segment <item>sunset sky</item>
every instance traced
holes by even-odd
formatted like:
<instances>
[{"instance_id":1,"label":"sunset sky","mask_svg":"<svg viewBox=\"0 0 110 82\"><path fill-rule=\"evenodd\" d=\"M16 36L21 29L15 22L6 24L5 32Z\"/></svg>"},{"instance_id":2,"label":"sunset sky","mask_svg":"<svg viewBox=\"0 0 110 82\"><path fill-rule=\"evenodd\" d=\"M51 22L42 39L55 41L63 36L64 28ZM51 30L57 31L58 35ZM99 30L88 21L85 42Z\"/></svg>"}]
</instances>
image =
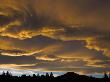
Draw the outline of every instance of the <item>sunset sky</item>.
<instances>
[{"instance_id":1,"label":"sunset sky","mask_svg":"<svg viewBox=\"0 0 110 82\"><path fill-rule=\"evenodd\" d=\"M11 70L11 72L18 74L25 70L25 72L33 73L37 71L42 72L51 72L49 71L57 72L64 72L73 71L82 74L93 74L97 73L110 72L110 0L0 0L0 71L7 70Z\"/></svg>"}]
</instances>

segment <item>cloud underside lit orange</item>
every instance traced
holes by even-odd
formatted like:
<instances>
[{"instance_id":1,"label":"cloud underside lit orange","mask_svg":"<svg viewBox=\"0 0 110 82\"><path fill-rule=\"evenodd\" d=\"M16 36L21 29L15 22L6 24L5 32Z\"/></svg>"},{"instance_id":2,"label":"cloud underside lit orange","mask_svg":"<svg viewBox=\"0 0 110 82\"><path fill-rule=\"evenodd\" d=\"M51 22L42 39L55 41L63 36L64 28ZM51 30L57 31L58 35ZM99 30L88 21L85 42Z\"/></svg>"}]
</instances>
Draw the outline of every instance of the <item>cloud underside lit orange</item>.
<instances>
[{"instance_id":1,"label":"cloud underside lit orange","mask_svg":"<svg viewBox=\"0 0 110 82\"><path fill-rule=\"evenodd\" d=\"M66 1L68 0L58 0L54 1L50 0L18 0L4 0L0 1L0 54L1 52L0 59L0 66L5 69L17 69L22 70L26 69L27 70L50 71L63 71L61 72L70 71L75 71L81 73L99 73L106 72L104 71L110 72L110 26L109 20L110 22L110 15L109 17L110 11L109 12L110 5L110 1L106 0L72 0Z\"/></svg>"}]
</instances>

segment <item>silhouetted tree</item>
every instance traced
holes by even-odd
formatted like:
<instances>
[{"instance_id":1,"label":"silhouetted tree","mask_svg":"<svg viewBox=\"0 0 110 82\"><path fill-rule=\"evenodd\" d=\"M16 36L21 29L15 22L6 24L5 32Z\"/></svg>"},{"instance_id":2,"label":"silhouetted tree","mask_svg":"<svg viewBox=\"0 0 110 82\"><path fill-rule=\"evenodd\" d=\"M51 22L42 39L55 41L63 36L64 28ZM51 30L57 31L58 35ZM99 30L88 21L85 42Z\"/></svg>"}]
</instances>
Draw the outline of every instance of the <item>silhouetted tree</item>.
<instances>
[{"instance_id":1,"label":"silhouetted tree","mask_svg":"<svg viewBox=\"0 0 110 82\"><path fill-rule=\"evenodd\" d=\"M11 73L7 71L5 75L8 76L12 76L12 74Z\"/></svg>"},{"instance_id":2,"label":"silhouetted tree","mask_svg":"<svg viewBox=\"0 0 110 82\"><path fill-rule=\"evenodd\" d=\"M4 72L0 75L5 76L5 72L3 71Z\"/></svg>"},{"instance_id":3,"label":"silhouetted tree","mask_svg":"<svg viewBox=\"0 0 110 82\"><path fill-rule=\"evenodd\" d=\"M54 77L52 71L50 74L50 77Z\"/></svg>"},{"instance_id":4,"label":"silhouetted tree","mask_svg":"<svg viewBox=\"0 0 110 82\"><path fill-rule=\"evenodd\" d=\"M35 73L34 75L33 73L33 77L36 77Z\"/></svg>"},{"instance_id":5,"label":"silhouetted tree","mask_svg":"<svg viewBox=\"0 0 110 82\"><path fill-rule=\"evenodd\" d=\"M49 75L50 74L46 73L46 77L49 77Z\"/></svg>"},{"instance_id":6,"label":"silhouetted tree","mask_svg":"<svg viewBox=\"0 0 110 82\"><path fill-rule=\"evenodd\" d=\"M106 72L104 74L104 78L107 79L108 79L108 76Z\"/></svg>"},{"instance_id":7,"label":"silhouetted tree","mask_svg":"<svg viewBox=\"0 0 110 82\"><path fill-rule=\"evenodd\" d=\"M38 72L37 77L39 77L40 76Z\"/></svg>"}]
</instances>

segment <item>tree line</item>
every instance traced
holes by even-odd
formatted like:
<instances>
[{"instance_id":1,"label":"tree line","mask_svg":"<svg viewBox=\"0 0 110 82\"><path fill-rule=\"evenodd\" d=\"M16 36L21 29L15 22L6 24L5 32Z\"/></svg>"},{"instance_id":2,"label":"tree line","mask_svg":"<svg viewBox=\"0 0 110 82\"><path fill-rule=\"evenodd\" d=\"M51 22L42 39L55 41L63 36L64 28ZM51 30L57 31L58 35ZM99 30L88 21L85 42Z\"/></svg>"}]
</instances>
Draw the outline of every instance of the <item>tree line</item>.
<instances>
[{"instance_id":1,"label":"tree line","mask_svg":"<svg viewBox=\"0 0 110 82\"><path fill-rule=\"evenodd\" d=\"M22 74L24 75L18 76L13 76L12 73L7 71L8 72L3 72L0 76L0 80L1 82L4 81L31 81L35 82L39 81L37 82L42 81L49 81L47 82L52 81L64 81L69 82L67 81L72 82L84 82L82 81L87 82L95 82L93 81L102 82L110 82L110 74L104 73L104 74L102 78L91 77L93 76L80 75L76 73L72 72L68 72L62 75L55 77L54 76L52 72L51 73L47 73L44 75L34 74L30 76L31 75Z\"/></svg>"}]
</instances>

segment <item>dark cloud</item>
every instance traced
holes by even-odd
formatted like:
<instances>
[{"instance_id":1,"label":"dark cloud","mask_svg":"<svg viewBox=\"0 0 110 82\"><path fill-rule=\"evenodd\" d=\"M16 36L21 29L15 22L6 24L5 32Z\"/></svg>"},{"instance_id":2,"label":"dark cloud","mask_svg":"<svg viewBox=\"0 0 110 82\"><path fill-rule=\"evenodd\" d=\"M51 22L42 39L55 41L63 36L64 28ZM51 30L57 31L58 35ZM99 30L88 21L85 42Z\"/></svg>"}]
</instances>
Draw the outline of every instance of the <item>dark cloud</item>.
<instances>
[{"instance_id":1,"label":"dark cloud","mask_svg":"<svg viewBox=\"0 0 110 82\"><path fill-rule=\"evenodd\" d=\"M79 67L85 66L87 62L85 61L80 60L74 61L74 60L69 62L58 60L50 62L49 61L45 62L42 62L38 64L31 66L21 66L21 68L28 69L36 69L34 68L39 69L41 69L43 71L48 71L45 69L52 69L56 68L54 69L60 68L64 68L68 67L66 68ZM56 71L58 70L53 70ZM62 71L63 71L63 70L62 69ZM69 71L69 70L68 69L68 71ZM65 67L65 66L66 66L66 67Z\"/></svg>"},{"instance_id":2,"label":"dark cloud","mask_svg":"<svg viewBox=\"0 0 110 82\"><path fill-rule=\"evenodd\" d=\"M21 51L26 52L32 52L38 50L40 50L48 46L54 45L59 43L62 41L58 40L52 39L51 38L39 35L39 36L34 37L29 39L21 40L11 38L3 37L0 38L1 46L0 48L6 50L4 51L9 50L11 50L11 48L14 53L14 50L18 50L18 52L23 52ZM5 43L6 47L5 45L3 48L2 43L4 43L3 46Z\"/></svg>"},{"instance_id":3,"label":"dark cloud","mask_svg":"<svg viewBox=\"0 0 110 82\"><path fill-rule=\"evenodd\" d=\"M41 62L41 60L37 60L34 56L2 56L1 54L0 59L0 64L8 64L6 65L11 64L21 65L30 64L34 64L40 62Z\"/></svg>"}]
</instances>

